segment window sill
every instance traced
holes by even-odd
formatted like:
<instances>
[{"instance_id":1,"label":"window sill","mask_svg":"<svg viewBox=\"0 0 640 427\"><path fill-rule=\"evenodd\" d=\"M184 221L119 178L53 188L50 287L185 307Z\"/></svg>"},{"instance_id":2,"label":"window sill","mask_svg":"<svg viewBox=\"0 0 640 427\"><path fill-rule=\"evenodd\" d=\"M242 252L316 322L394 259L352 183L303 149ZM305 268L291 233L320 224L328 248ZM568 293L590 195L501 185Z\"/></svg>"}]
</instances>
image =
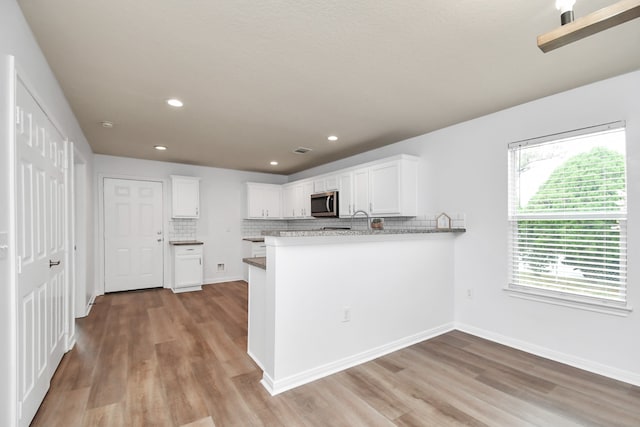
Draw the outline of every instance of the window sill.
<instances>
[{"instance_id":1,"label":"window sill","mask_svg":"<svg viewBox=\"0 0 640 427\"><path fill-rule=\"evenodd\" d=\"M626 317L633 311L632 307L628 305L623 306L604 302L600 303L596 301L586 300L572 299L540 291L525 289L502 288L509 296L528 300L568 307L606 314Z\"/></svg>"}]
</instances>

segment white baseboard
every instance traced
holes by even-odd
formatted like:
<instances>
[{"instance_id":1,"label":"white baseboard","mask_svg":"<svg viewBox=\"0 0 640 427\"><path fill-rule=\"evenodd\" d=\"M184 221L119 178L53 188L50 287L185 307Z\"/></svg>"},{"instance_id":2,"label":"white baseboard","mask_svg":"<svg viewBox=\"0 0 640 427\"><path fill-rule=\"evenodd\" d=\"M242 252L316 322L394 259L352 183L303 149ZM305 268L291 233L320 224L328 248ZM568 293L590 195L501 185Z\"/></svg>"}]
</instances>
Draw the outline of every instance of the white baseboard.
<instances>
[{"instance_id":1,"label":"white baseboard","mask_svg":"<svg viewBox=\"0 0 640 427\"><path fill-rule=\"evenodd\" d=\"M236 281L244 281L245 279L241 276L230 276L226 277L210 278L205 278L204 281L204 285L222 283Z\"/></svg>"},{"instance_id":2,"label":"white baseboard","mask_svg":"<svg viewBox=\"0 0 640 427\"><path fill-rule=\"evenodd\" d=\"M451 322L392 342L363 352L358 354L341 359L282 379L275 380L264 372L261 383L272 396L319 379L380 357L442 334L450 331L454 329L453 323Z\"/></svg>"},{"instance_id":3,"label":"white baseboard","mask_svg":"<svg viewBox=\"0 0 640 427\"><path fill-rule=\"evenodd\" d=\"M553 350L534 344L509 337L476 327L456 322L455 329L501 344L542 357L577 368L634 385L640 386L640 374L623 370L596 362Z\"/></svg>"},{"instance_id":4,"label":"white baseboard","mask_svg":"<svg viewBox=\"0 0 640 427\"><path fill-rule=\"evenodd\" d=\"M195 286L176 288L171 288L172 292L176 294L181 293L196 291L198 291L202 290L202 286L198 285L199 286Z\"/></svg>"}]
</instances>

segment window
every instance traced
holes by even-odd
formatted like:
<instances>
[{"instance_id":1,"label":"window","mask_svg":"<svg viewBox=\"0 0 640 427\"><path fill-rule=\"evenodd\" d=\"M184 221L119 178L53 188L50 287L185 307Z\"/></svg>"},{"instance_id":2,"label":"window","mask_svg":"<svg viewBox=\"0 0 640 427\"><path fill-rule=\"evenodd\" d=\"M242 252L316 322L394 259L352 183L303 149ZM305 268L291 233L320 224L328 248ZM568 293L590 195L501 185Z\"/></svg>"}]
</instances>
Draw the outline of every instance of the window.
<instances>
[{"instance_id":1,"label":"window","mask_svg":"<svg viewBox=\"0 0 640 427\"><path fill-rule=\"evenodd\" d=\"M588 304L626 307L626 177L625 132L623 122L610 124L531 140L516 142L509 145L509 184L510 262L510 282L507 289L550 298Z\"/></svg>"}]
</instances>

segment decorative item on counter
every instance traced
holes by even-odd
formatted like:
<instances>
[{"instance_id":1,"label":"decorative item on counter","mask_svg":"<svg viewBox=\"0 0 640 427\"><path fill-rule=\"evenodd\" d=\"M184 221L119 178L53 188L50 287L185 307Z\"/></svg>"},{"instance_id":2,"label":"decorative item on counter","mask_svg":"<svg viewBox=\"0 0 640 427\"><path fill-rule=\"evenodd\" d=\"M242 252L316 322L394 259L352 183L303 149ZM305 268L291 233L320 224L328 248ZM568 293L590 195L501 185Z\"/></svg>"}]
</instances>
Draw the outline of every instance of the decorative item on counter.
<instances>
[{"instance_id":1,"label":"decorative item on counter","mask_svg":"<svg viewBox=\"0 0 640 427\"><path fill-rule=\"evenodd\" d=\"M445 213L444 212L442 213L436 217L436 229L441 230L450 230L451 228L451 217Z\"/></svg>"},{"instance_id":2,"label":"decorative item on counter","mask_svg":"<svg viewBox=\"0 0 640 427\"><path fill-rule=\"evenodd\" d=\"M371 228L373 229L382 230L384 227L384 222L383 218L373 218L371 221Z\"/></svg>"}]
</instances>

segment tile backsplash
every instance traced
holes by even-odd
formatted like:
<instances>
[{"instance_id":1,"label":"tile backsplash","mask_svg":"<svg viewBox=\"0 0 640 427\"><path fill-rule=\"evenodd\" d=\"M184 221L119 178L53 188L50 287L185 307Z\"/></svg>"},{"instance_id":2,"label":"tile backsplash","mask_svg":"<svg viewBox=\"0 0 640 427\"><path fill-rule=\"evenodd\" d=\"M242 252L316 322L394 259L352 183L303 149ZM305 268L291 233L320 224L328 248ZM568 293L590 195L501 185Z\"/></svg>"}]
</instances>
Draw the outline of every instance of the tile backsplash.
<instances>
[{"instance_id":1,"label":"tile backsplash","mask_svg":"<svg viewBox=\"0 0 640 427\"><path fill-rule=\"evenodd\" d=\"M169 230L168 235L170 241L179 241L196 240L197 223L197 219L173 219L169 221Z\"/></svg>"},{"instance_id":2,"label":"tile backsplash","mask_svg":"<svg viewBox=\"0 0 640 427\"><path fill-rule=\"evenodd\" d=\"M242 235L246 237L253 237L260 236L262 231L273 230L301 230L320 229L324 227L348 227L352 226L352 222L351 218L319 218L317 219L270 220L243 220L242 225ZM409 217L384 218L384 229L432 229L436 227L436 217L441 213ZM451 218L451 224L452 228L465 228L465 214L448 214ZM353 221L353 229L363 229L367 228L365 216L358 216Z\"/></svg>"}]
</instances>

